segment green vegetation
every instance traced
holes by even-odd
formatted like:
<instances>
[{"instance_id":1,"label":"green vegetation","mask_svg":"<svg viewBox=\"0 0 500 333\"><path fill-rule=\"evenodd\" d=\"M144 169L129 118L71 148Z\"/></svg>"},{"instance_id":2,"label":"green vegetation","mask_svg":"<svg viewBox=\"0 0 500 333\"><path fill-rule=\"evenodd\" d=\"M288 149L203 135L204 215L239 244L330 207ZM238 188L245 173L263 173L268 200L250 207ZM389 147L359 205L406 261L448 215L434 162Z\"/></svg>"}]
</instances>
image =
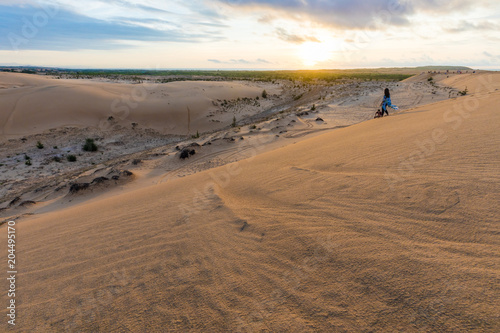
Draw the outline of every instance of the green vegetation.
<instances>
[{"instance_id":1,"label":"green vegetation","mask_svg":"<svg viewBox=\"0 0 500 333\"><path fill-rule=\"evenodd\" d=\"M248 128L251 130L255 130L256 129L256 125L252 125Z\"/></svg>"},{"instance_id":2,"label":"green vegetation","mask_svg":"<svg viewBox=\"0 0 500 333\"><path fill-rule=\"evenodd\" d=\"M38 140L36 147L39 149L43 149L44 147L44 145L39 141Z\"/></svg>"},{"instance_id":3,"label":"green vegetation","mask_svg":"<svg viewBox=\"0 0 500 333\"><path fill-rule=\"evenodd\" d=\"M25 160L25 165L30 166L32 165L31 158L30 156L29 158L29 156L25 154L24 156Z\"/></svg>"},{"instance_id":4,"label":"green vegetation","mask_svg":"<svg viewBox=\"0 0 500 333\"><path fill-rule=\"evenodd\" d=\"M263 98L267 98L268 96L267 92L265 91L267 90L263 90L262 95Z\"/></svg>"},{"instance_id":5,"label":"green vegetation","mask_svg":"<svg viewBox=\"0 0 500 333\"><path fill-rule=\"evenodd\" d=\"M147 80L162 83L177 81L202 80L252 80L269 82L274 84L281 80L288 80L299 83L308 83L313 84L319 81L333 82L344 79L398 81L405 79L415 74L419 74L423 71L461 71L473 70L469 67L457 66L423 66L423 67L360 69L338 70L333 69L315 70L290 70L268 71L228 70L147 70L127 69L123 70L69 69L52 69L46 68L44 74L57 75L59 79L65 76L77 79L91 79L96 77L110 79L123 79L137 83L142 83ZM39 68L17 66L13 68L0 66L0 70L36 74Z\"/></svg>"},{"instance_id":6,"label":"green vegetation","mask_svg":"<svg viewBox=\"0 0 500 333\"><path fill-rule=\"evenodd\" d=\"M177 81L185 81L200 80L211 81L234 80L245 80L271 82L275 82L279 80L288 80L301 84L306 83L310 84L321 83L333 83L337 81L349 79L368 81L372 80L387 81L401 81L414 75L421 69L366 69L344 70L290 70L268 71L228 70L160 70L156 71L140 70L87 70L69 71L64 74L80 79L90 79L98 77L110 79L125 79L137 82L142 82L149 77L159 83L165 83Z\"/></svg>"},{"instance_id":7,"label":"green vegetation","mask_svg":"<svg viewBox=\"0 0 500 333\"><path fill-rule=\"evenodd\" d=\"M94 139L87 138L85 143L83 147L83 150L89 152L94 152L98 150L98 148L94 141Z\"/></svg>"},{"instance_id":8,"label":"green vegetation","mask_svg":"<svg viewBox=\"0 0 500 333\"><path fill-rule=\"evenodd\" d=\"M68 155L67 158L68 161L71 162L75 162L77 161L77 157L74 155Z\"/></svg>"},{"instance_id":9,"label":"green vegetation","mask_svg":"<svg viewBox=\"0 0 500 333\"><path fill-rule=\"evenodd\" d=\"M195 139L200 138L200 135L198 131L197 131L196 135L193 135L192 138Z\"/></svg>"},{"instance_id":10,"label":"green vegetation","mask_svg":"<svg viewBox=\"0 0 500 333\"><path fill-rule=\"evenodd\" d=\"M236 128L236 118L237 117L233 116L233 121L231 126L234 128L235 126Z\"/></svg>"},{"instance_id":11,"label":"green vegetation","mask_svg":"<svg viewBox=\"0 0 500 333\"><path fill-rule=\"evenodd\" d=\"M33 70L32 70L25 69L21 71L21 73L30 74L37 74L37 72Z\"/></svg>"},{"instance_id":12,"label":"green vegetation","mask_svg":"<svg viewBox=\"0 0 500 333\"><path fill-rule=\"evenodd\" d=\"M428 82L432 82L433 81L433 77L429 77L428 80Z\"/></svg>"},{"instance_id":13,"label":"green vegetation","mask_svg":"<svg viewBox=\"0 0 500 333\"><path fill-rule=\"evenodd\" d=\"M464 87L466 88L462 91L459 91L459 93L462 97L463 96L467 95L468 91L467 87Z\"/></svg>"},{"instance_id":14,"label":"green vegetation","mask_svg":"<svg viewBox=\"0 0 500 333\"><path fill-rule=\"evenodd\" d=\"M312 107L311 106L311 111L315 111L316 110L316 106L314 103Z\"/></svg>"}]
</instances>

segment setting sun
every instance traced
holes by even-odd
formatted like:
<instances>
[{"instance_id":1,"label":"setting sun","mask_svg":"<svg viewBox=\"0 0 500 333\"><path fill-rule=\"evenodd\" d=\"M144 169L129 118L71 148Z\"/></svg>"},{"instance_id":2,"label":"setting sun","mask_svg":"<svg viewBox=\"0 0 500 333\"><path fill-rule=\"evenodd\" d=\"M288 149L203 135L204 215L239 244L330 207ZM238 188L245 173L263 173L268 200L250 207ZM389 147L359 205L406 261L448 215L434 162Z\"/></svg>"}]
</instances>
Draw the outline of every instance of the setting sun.
<instances>
[{"instance_id":1,"label":"setting sun","mask_svg":"<svg viewBox=\"0 0 500 333\"><path fill-rule=\"evenodd\" d=\"M298 55L300 59L304 65L310 67L315 65L320 62L326 61L330 59L334 50L334 42L307 42L300 45L298 51Z\"/></svg>"}]
</instances>

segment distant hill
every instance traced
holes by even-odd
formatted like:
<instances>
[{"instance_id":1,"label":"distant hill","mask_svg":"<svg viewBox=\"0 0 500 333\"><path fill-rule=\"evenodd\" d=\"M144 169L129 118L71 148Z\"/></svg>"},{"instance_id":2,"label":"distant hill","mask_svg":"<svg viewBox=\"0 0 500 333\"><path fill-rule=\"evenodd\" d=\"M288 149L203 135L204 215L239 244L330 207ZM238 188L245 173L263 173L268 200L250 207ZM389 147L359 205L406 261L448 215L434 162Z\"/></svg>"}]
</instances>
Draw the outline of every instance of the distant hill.
<instances>
[{"instance_id":1,"label":"distant hill","mask_svg":"<svg viewBox=\"0 0 500 333\"><path fill-rule=\"evenodd\" d=\"M438 70L442 71L443 70L473 70L472 68L463 66L423 66L419 67L416 67L416 69L421 70L425 70L429 71L430 70L434 71Z\"/></svg>"}]
</instances>

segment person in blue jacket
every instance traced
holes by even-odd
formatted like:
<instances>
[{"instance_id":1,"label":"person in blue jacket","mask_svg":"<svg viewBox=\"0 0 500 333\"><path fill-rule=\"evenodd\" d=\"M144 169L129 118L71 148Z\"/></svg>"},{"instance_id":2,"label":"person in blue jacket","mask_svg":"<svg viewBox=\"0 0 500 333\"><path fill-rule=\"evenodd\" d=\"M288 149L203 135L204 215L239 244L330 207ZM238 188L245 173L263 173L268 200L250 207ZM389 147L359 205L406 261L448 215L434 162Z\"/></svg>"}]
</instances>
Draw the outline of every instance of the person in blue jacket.
<instances>
[{"instance_id":1,"label":"person in blue jacket","mask_svg":"<svg viewBox=\"0 0 500 333\"><path fill-rule=\"evenodd\" d=\"M383 100L381 104L382 110L382 114L381 116L383 117L385 112L388 116L389 114L387 110L387 107L390 107L394 109L394 110L398 110L398 107L394 105L392 105L391 99L390 92L388 88L386 88L384 94Z\"/></svg>"}]
</instances>

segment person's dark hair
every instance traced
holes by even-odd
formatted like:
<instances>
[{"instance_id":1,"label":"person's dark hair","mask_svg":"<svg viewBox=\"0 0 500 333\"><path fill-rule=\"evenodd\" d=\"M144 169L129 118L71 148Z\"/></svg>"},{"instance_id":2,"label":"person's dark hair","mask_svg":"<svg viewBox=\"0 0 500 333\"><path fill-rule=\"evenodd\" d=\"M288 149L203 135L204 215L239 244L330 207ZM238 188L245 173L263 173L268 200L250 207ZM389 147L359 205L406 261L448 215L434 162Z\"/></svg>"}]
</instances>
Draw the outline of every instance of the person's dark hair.
<instances>
[{"instance_id":1,"label":"person's dark hair","mask_svg":"<svg viewBox=\"0 0 500 333\"><path fill-rule=\"evenodd\" d=\"M390 93L388 88L386 88L384 93L385 95L385 97L390 98Z\"/></svg>"}]
</instances>

